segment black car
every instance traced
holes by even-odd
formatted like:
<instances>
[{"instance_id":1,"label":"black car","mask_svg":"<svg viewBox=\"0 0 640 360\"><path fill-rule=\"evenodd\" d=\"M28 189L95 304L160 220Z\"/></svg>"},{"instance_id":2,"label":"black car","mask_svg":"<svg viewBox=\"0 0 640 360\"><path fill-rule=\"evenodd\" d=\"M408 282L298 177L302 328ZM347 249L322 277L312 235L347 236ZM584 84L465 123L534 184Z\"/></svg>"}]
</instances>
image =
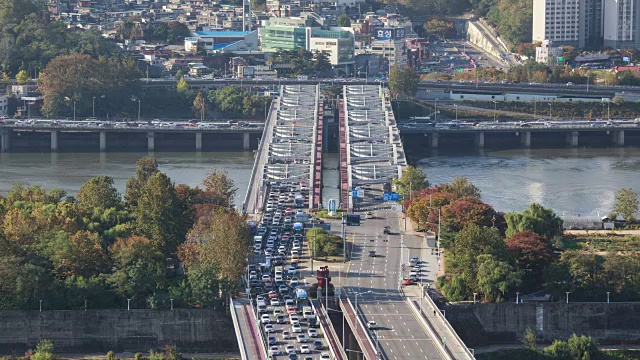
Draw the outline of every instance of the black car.
<instances>
[{"instance_id":1,"label":"black car","mask_svg":"<svg viewBox=\"0 0 640 360\"><path fill-rule=\"evenodd\" d=\"M391 234L391 230L390 226L385 226L384 229L383 233L389 235Z\"/></svg>"},{"instance_id":2,"label":"black car","mask_svg":"<svg viewBox=\"0 0 640 360\"><path fill-rule=\"evenodd\" d=\"M369 257L376 257L376 251L369 251Z\"/></svg>"}]
</instances>

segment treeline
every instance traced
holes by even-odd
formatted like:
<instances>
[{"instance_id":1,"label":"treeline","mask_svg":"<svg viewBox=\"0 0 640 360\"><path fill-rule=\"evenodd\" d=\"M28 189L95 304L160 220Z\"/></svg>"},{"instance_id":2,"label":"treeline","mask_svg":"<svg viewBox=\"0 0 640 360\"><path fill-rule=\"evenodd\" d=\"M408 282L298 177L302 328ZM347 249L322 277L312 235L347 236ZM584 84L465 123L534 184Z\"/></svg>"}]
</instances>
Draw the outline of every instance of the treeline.
<instances>
[{"instance_id":1,"label":"treeline","mask_svg":"<svg viewBox=\"0 0 640 360\"><path fill-rule=\"evenodd\" d=\"M194 188L181 184L175 185L158 167L154 158L145 157L138 160L136 174L128 180L123 198L115 188L111 177L103 176L94 177L83 185L74 199L58 189L47 191L35 185L28 187L17 185L0 200L0 309L38 309L39 300L43 300L43 307L51 309L76 309L84 307L85 299L89 308L110 308L126 306L128 298L134 308L167 308L172 298L175 306L205 307L220 304L229 292L235 289L246 262L249 232L245 216L233 209L234 184L225 173L214 169L203 181L202 185Z\"/></svg>"},{"instance_id":2,"label":"treeline","mask_svg":"<svg viewBox=\"0 0 640 360\"><path fill-rule=\"evenodd\" d=\"M499 302L509 298L515 298L515 293L528 294L543 290L555 299L563 299L568 291L573 301L606 301L607 291L617 301L640 299L640 252L633 248L623 252L612 252L603 254L573 250L562 251L563 221L553 211L535 203L521 213L501 213L481 201L480 190L465 178L457 178L451 183L431 187L421 170L410 167L397 182L396 187L400 193L405 195L407 215L419 229L435 231L440 217L440 244L445 250L445 275L439 278L437 285L450 301L471 300L476 292L484 301Z\"/></svg>"}]
</instances>

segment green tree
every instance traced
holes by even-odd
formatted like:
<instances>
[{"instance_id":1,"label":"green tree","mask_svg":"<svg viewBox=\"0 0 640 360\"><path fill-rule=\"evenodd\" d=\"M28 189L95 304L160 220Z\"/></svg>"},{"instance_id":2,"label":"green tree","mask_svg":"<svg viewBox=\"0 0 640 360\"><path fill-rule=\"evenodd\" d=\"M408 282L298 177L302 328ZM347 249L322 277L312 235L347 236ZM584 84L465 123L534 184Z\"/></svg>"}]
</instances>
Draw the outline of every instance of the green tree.
<instances>
[{"instance_id":1,"label":"green tree","mask_svg":"<svg viewBox=\"0 0 640 360\"><path fill-rule=\"evenodd\" d=\"M205 259L202 261L196 262L189 266L186 273L189 284L191 288L191 302L197 306L204 307L211 305L213 301L220 298L220 290L222 290L220 282L218 279L218 269L216 263L211 259Z\"/></svg>"},{"instance_id":2,"label":"green tree","mask_svg":"<svg viewBox=\"0 0 640 360\"><path fill-rule=\"evenodd\" d=\"M404 196L408 198L411 193L416 192L425 188L429 187L430 185L423 170L409 165L401 175L400 179L394 179L393 183L394 183L396 190L399 194Z\"/></svg>"},{"instance_id":3,"label":"green tree","mask_svg":"<svg viewBox=\"0 0 640 360\"><path fill-rule=\"evenodd\" d=\"M459 198L466 197L471 197L479 199L481 198L481 193L479 189L465 177L456 176L454 180L451 183L445 184L440 187L440 191L445 193L449 193Z\"/></svg>"},{"instance_id":4,"label":"green tree","mask_svg":"<svg viewBox=\"0 0 640 360\"><path fill-rule=\"evenodd\" d=\"M419 76L411 66L394 66L389 75L388 83L391 96L397 99L413 99L418 89Z\"/></svg>"},{"instance_id":5,"label":"green tree","mask_svg":"<svg viewBox=\"0 0 640 360\"><path fill-rule=\"evenodd\" d=\"M315 228L307 231L306 235L309 243L309 247L312 252L315 252L315 256L339 256L342 252L343 246L341 237L333 234L327 233L323 228Z\"/></svg>"},{"instance_id":6,"label":"green tree","mask_svg":"<svg viewBox=\"0 0 640 360\"><path fill-rule=\"evenodd\" d=\"M537 336L536 331L529 327L527 327L522 335L520 340L524 347L535 351L537 350Z\"/></svg>"},{"instance_id":7,"label":"green tree","mask_svg":"<svg viewBox=\"0 0 640 360\"><path fill-rule=\"evenodd\" d=\"M202 203L214 204L232 209L234 208L234 200L236 195L237 189L233 180L228 175L226 171L217 169L212 169L202 183L204 186L204 193L201 197Z\"/></svg>"},{"instance_id":8,"label":"green tree","mask_svg":"<svg viewBox=\"0 0 640 360\"><path fill-rule=\"evenodd\" d=\"M176 247L183 240L178 238L180 228L178 220L179 212L179 205L175 189L169 178L163 173L157 173L147 181L141 190L141 195L138 201L138 204L134 211L134 215L136 219L136 233L150 238L158 248L168 257L175 255Z\"/></svg>"},{"instance_id":9,"label":"green tree","mask_svg":"<svg viewBox=\"0 0 640 360\"><path fill-rule=\"evenodd\" d=\"M176 72L175 77L178 79L180 79L184 77L184 74L182 70L180 69Z\"/></svg>"},{"instance_id":10,"label":"green tree","mask_svg":"<svg viewBox=\"0 0 640 360\"><path fill-rule=\"evenodd\" d=\"M57 358L54 353L54 345L52 341L48 339L41 339L36 347L36 351L33 356L32 355L33 360L54 360Z\"/></svg>"},{"instance_id":11,"label":"green tree","mask_svg":"<svg viewBox=\"0 0 640 360\"><path fill-rule=\"evenodd\" d=\"M106 176L98 176L90 179L84 184L80 188L76 197L79 208L86 213L91 214L95 208L105 209L112 208L120 209L122 204L120 195L115 187L113 178Z\"/></svg>"},{"instance_id":12,"label":"green tree","mask_svg":"<svg viewBox=\"0 0 640 360\"><path fill-rule=\"evenodd\" d=\"M467 299L468 290L465 281L459 276L453 276L452 281L447 281L445 276L438 277L438 286L442 291L448 301L463 301Z\"/></svg>"},{"instance_id":13,"label":"green tree","mask_svg":"<svg viewBox=\"0 0 640 360\"><path fill-rule=\"evenodd\" d=\"M638 213L638 208L639 204L637 194L630 188L621 188L616 194L614 207L613 212L621 216L625 221L630 222L635 221Z\"/></svg>"},{"instance_id":14,"label":"green tree","mask_svg":"<svg viewBox=\"0 0 640 360\"><path fill-rule=\"evenodd\" d=\"M24 85L29 83L31 79L28 73L24 70L19 70L21 71L17 73L16 78L18 84L20 85Z\"/></svg>"},{"instance_id":15,"label":"green tree","mask_svg":"<svg viewBox=\"0 0 640 360\"><path fill-rule=\"evenodd\" d=\"M189 86L187 82L184 78L185 77L180 77L177 83L177 91L184 94L185 93L189 90Z\"/></svg>"},{"instance_id":16,"label":"green tree","mask_svg":"<svg viewBox=\"0 0 640 360\"><path fill-rule=\"evenodd\" d=\"M337 19L337 25L340 27L350 27L351 25L351 20L349 17L346 13L342 13Z\"/></svg>"},{"instance_id":17,"label":"green tree","mask_svg":"<svg viewBox=\"0 0 640 360\"><path fill-rule=\"evenodd\" d=\"M313 57L315 63L314 67L316 72L323 75L327 74L331 71L332 67L328 56L326 52L322 51L315 51Z\"/></svg>"},{"instance_id":18,"label":"green tree","mask_svg":"<svg viewBox=\"0 0 640 360\"><path fill-rule=\"evenodd\" d=\"M507 236L511 236L519 232L530 230L549 239L551 239L557 235L562 234L562 230L563 220L558 217L551 209L544 208L540 204L534 203L521 214L515 213L510 213L506 214L507 230Z\"/></svg>"},{"instance_id":19,"label":"green tree","mask_svg":"<svg viewBox=\"0 0 640 360\"><path fill-rule=\"evenodd\" d=\"M521 283L521 273L515 269L505 261L501 261L496 259L493 254L484 254L477 257L478 268L477 277L477 288L487 301L491 301L500 302L504 300L506 293L513 289Z\"/></svg>"},{"instance_id":20,"label":"green tree","mask_svg":"<svg viewBox=\"0 0 640 360\"><path fill-rule=\"evenodd\" d=\"M206 111L206 105L205 100L201 92L199 92L194 100L192 109L195 116L199 117L200 118L201 116L203 121Z\"/></svg>"},{"instance_id":21,"label":"green tree","mask_svg":"<svg viewBox=\"0 0 640 360\"><path fill-rule=\"evenodd\" d=\"M150 156L144 156L137 160L136 175L129 178L126 184L125 201L126 208L133 209L137 206L139 197L140 198L142 189L150 178L159 172L156 159Z\"/></svg>"}]
</instances>

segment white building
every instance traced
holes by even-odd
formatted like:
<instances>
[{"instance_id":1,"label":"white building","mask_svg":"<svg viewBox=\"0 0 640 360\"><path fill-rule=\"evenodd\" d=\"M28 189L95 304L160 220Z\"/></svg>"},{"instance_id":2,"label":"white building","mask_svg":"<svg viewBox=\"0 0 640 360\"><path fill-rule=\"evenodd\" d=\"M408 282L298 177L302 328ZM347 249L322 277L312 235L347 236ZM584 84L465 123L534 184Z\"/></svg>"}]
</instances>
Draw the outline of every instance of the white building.
<instances>
[{"instance_id":1,"label":"white building","mask_svg":"<svg viewBox=\"0 0 640 360\"><path fill-rule=\"evenodd\" d=\"M580 47L584 47L584 34L582 33L583 25L581 21L581 12L584 12L584 0L533 0L533 32L532 36L533 42L548 40L553 42L558 45L570 45Z\"/></svg>"},{"instance_id":2,"label":"white building","mask_svg":"<svg viewBox=\"0 0 640 360\"><path fill-rule=\"evenodd\" d=\"M556 64L558 60L558 57L561 57L563 53L562 47L552 46L552 43L548 40L543 40L541 46L536 47L536 59L535 57L536 62L548 64Z\"/></svg>"},{"instance_id":3,"label":"white building","mask_svg":"<svg viewBox=\"0 0 640 360\"><path fill-rule=\"evenodd\" d=\"M355 64L355 42L353 33L342 28L331 28L328 30L322 30L318 28L307 28L307 50L313 52L317 51L326 53L331 64L335 67L343 67L349 65Z\"/></svg>"},{"instance_id":4,"label":"white building","mask_svg":"<svg viewBox=\"0 0 640 360\"><path fill-rule=\"evenodd\" d=\"M639 10L640 0L603 0L603 23L604 27L603 32L603 45L606 47L611 47L615 49L624 48L636 48L640 46L639 32L640 28L640 15Z\"/></svg>"}]
</instances>

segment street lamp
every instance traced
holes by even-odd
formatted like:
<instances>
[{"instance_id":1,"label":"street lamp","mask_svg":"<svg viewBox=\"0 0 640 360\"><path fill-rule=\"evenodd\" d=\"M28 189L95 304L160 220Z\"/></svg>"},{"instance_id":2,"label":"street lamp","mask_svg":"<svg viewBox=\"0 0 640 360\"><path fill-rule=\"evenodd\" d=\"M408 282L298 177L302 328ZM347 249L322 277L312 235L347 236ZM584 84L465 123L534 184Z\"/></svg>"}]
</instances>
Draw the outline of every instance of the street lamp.
<instances>
[{"instance_id":1,"label":"street lamp","mask_svg":"<svg viewBox=\"0 0 640 360\"><path fill-rule=\"evenodd\" d=\"M174 299L172 298L170 299L171 305L171 309L173 312L173 303Z\"/></svg>"},{"instance_id":2,"label":"street lamp","mask_svg":"<svg viewBox=\"0 0 640 360\"><path fill-rule=\"evenodd\" d=\"M39 305L40 303L39 307L39 311L42 312L42 304L43 300L39 300Z\"/></svg>"},{"instance_id":3,"label":"street lamp","mask_svg":"<svg viewBox=\"0 0 640 360\"><path fill-rule=\"evenodd\" d=\"M566 302L568 305L569 301L569 293L571 292L566 292Z\"/></svg>"},{"instance_id":4,"label":"street lamp","mask_svg":"<svg viewBox=\"0 0 640 360\"><path fill-rule=\"evenodd\" d=\"M473 303L476 304L476 297L477 293L475 292L474 291L473 296L474 296Z\"/></svg>"},{"instance_id":5,"label":"street lamp","mask_svg":"<svg viewBox=\"0 0 640 360\"><path fill-rule=\"evenodd\" d=\"M519 302L519 292L516 292L516 304L520 303Z\"/></svg>"},{"instance_id":6,"label":"street lamp","mask_svg":"<svg viewBox=\"0 0 640 360\"><path fill-rule=\"evenodd\" d=\"M536 120L537 116L537 105L538 97L535 97L534 104L534 120Z\"/></svg>"},{"instance_id":7,"label":"street lamp","mask_svg":"<svg viewBox=\"0 0 640 360\"><path fill-rule=\"evenodd\" d=\"M141 113L141 99L138 99L139 106L138 107L138 121L140 121Z\"/></svg>"},{"instance_id":8,"label":"street lamp","mask_svg":"<svg viewBox=\"0 0 640 360\"><path fill-rule=\"evenodd\" d=\"M356 332L357 334L358 326L358 304L358 296L363 294L372 293L372 292L370 289L369 291L357 293L355 293L355 302L356 328Z\"/></svg>"},{"instance_id":9,"label":"street lamp","mask_svg":"<svg viewBox=\"0 0 640 360\"><path fill-rule=\"evenodd\" d=\"M458 118L458 105L456 104L454 104L455 110L455 119L457 122Z\"/></svg>"},{"instance_id":10,"label":"street lamp","mask_svg":"<svg viewBox=\"0 0 640 360\"><path fill-rule=\"evenodd\" d=\"M127 301L127 310L130 311L130 302L131 298L128 298Z\"/></svg>"},{"instance_id":11,"label":"street lamp","mask_svg":"<svg viewBox=\"0 0 640 360\"><path fill-rule=\"evenodd\" d=\"M610 292L607 292L607 303L610 303Z\"/></svg>"}]
</instances>

